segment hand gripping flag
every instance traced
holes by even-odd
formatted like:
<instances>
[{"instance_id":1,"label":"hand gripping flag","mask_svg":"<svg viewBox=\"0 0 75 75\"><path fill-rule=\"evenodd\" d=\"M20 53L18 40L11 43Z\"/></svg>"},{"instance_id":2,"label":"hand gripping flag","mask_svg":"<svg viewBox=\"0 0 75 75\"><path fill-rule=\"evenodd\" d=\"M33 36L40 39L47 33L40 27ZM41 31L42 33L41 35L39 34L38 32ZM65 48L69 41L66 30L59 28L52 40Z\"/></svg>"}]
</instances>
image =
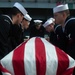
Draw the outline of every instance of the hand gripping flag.
<instances>
[{"instance_id":1,"label":"hand gripping flag","mask_svg":"<svg viewBox=\"0 0 75 75\"><path fill-rule=\"evenodd\" d=\"M26 42L24 42L21 44L11 52L7 55L1 60L1 64L4 69L5 69L7 70L3 72L2 71L3 75L5 75L6 72L11 73L7 75L72 75L75 64L75 60L72 58L67 54L63 51L61 50L57 47L56 47L47 41L43 38L38 37L34 37L30 39Z\"/></svg>"}]
</instances>

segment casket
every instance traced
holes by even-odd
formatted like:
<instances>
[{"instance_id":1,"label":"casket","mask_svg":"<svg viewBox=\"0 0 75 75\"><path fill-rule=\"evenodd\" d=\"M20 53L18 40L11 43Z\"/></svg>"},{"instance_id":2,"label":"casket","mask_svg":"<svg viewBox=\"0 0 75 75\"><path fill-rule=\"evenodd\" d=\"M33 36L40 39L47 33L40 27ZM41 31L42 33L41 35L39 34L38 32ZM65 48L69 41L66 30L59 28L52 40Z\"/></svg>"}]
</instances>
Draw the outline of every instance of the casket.
<instances>
[{"instance_id":1,"label":"casket","mask_svg":"<svg viewBox=\"0 0 75 75\"><path fill-rule=\"evenodd\" d=\"M32 38L27 41L22 43L18 46L11 52L7 55L1 60L1 64L4 70L2 71L3 75L7 75L5 74L10 75L71 75L73 71L75 64L75 60L72 58L67 54L63 51L61 50L57 47L53 45L49 42L47 41L43 38L38 37L34 37Z\"/></svg>"}]
</instances>

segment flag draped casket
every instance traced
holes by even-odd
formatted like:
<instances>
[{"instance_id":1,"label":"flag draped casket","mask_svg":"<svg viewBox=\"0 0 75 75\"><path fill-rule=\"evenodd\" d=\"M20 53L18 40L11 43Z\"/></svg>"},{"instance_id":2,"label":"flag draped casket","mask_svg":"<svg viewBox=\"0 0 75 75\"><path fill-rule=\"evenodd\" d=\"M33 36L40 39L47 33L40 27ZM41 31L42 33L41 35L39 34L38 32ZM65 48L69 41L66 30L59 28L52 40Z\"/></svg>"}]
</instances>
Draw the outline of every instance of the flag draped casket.
<instances>
[{"instance_id":1,"label":"flag draped casket","mask_svg":"<svg viewBox=\"0 0 75 75\"><path fill-rule=\"evenodd\" d=\"M11 75L9 74L13 75L71 75L73 70L74 65L75 67L75 63L74 59L73 59L68 55L64 52L58 48L54 46L43 38L35 37L34 37L30 39L26 42L24 42L11 52L7 55L1 60L1 65L2 65L4 69L7 69L1 72L5 75L7 74L5 73L11 73L6 75Z\"/></svg>"}]
</instances>

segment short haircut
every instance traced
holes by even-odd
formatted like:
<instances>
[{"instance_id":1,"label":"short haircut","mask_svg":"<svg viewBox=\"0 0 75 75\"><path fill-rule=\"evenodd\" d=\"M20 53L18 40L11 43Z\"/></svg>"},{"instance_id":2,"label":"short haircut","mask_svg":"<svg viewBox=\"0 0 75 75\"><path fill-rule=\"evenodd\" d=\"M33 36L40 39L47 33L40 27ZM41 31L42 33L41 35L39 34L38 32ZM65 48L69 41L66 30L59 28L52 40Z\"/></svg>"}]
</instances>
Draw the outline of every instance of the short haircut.
<instances>
[{"instance_id":1,"label":"short haircut","mask_svg":"<svg viewBox=\"0 0 75 75\"><path fill-rule=\"evenodd\" d=\"M12 13L11 11L12 15L17 15L15 14L21 13L23 15L20 10L15 7L12 8Z\"/></svg>"}]
</instances>

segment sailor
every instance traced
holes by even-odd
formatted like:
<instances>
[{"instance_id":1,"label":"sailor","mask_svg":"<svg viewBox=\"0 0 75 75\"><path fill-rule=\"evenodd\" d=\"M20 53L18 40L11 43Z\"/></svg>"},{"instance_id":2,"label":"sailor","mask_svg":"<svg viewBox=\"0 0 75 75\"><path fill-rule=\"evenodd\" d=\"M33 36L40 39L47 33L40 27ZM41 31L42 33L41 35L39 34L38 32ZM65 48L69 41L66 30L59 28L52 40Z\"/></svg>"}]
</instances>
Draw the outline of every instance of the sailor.
<instances>
[{"instance_id":1,"label":"sailor","mask_svg":"<svg viewBox=\"0 0 75 75\"><path fill-rule=\"evenodd\" d=\"M53 8L53 10L55 21L56 23L61 25L64 33L65 33L65 35L68 40L67 49L67 53L72 57L75 59L75 18L70 16L70 14L68 4L61 4L63 5L59 5Z\"/></svg>"},{"instance_id":2,"label":"sailor","mask_svg":"<svg viewBox=\"0 0 75 75\"><path fill-rule=\"evenodd\" d=\"M12 49L11 42L10 43L11 39L10 41L11 32L13 24L20 24L25 14L26 16L27 12L26 9L19 3L17 2L13 5L12 12L11 16L7 15L0 15L0 60L2 58L9 53Z\"/></svg>"},{"instance_id":3,"label":"sailor","mask_svg":"<svg viewBox=\"0 0 75 75\"><path fill-rule=\"evenodd\" d=\"M28 28L29 28L30 22L32 19L28 13L24 16L24 17L21 23L22 24L17 25L13 25L12 29L11 38L11 42L13 49L15 48L24 41L24 39L25 35L24 37L25 33L24 35L25 31L24 30ZM14 33L15 33L15 34L14 35Z\"/></svg>"},{"instance_id":4,"label":"sailor","mask_svg":"<svg viewBox=\"0 0 75 75\"><path fill-rule=\"evenodd\" d=\"M30 32L30 38L33 37L44 37L45 32L45 28L42 26L42 22L44 21L41 20L34 20L34 25L31 27Z\"/></svg>"}]
</instances>

